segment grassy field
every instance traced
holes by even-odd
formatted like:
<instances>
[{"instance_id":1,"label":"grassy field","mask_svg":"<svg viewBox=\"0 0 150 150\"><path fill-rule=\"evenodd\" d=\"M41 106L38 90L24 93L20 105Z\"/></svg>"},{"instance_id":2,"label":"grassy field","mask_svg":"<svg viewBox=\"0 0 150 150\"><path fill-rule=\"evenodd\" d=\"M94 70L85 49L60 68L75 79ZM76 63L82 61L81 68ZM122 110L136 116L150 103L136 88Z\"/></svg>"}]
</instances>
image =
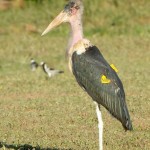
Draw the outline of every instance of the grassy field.
<instances>
[{"instance_id":1,"label":"grassy field","mask_svg":"<svg viewBox=\"0 0 150 150\"><path fill-rule=\"evenodd\" d=\"M69 32L68 25L64 25L60 27L43 37L39 36L53 18L61 11L66 1L60 1L52 0L48 2L46 1L41 5L33 5L31 1L27 3L25 9L12 9L0 12L0 149L10 149L14 150L19 149L25 150L34 148L38 150L98 150L98 134L97 121L95 107L91 99L77 84L74 78L69 71L67 62L65 56L65 50ZM150 68L150 12L149 8L150 4L150 0L132 0L132 2L128 0L124 1L110 0L85 0L85 14L83 19L85 36L94 44L98 46L106 59L111 63L115 64L119 71L119 75L124 85L126 93L126 98L134 128L134 132L125 132L119 122L110 116L108 112L103 107L102 111L104 124L104 150L150 150L150 144ZM42 61L48 62L49 66L64 70L64 73L48 80L40 67L35 73L30 70L30 58L33 58L39 62Z\"/></svg>"}]
</instances>

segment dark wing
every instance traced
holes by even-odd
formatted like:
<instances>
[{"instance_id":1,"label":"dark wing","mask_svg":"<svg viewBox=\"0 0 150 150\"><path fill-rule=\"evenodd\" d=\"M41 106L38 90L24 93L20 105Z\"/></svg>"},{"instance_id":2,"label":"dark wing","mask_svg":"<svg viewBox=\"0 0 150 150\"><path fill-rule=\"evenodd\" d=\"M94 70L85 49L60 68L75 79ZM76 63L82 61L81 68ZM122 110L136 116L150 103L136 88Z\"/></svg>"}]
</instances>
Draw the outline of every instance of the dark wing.
<instances>
[{"instance_id":1,"label":"dark wing","mask_svg":"<svg viewBox=\"0 0 150 150\"><path fill-rule=\"evenodd\" d=\"M130 119L130 118L125 100L125 95L124 91L123 86L117 74L116 73L110 66L104 58L97 47L93 46L86 49L86 52L79 55L75 52L73 53L72 58L72 69L77 81L81 87L83 87L86 91L93 99L95 101L99 104L103 106L116 118L121 122L124 128L128 130L132 130L132 125ZM103 83L101 80L102 76L105 76L111 82L107 83Z\"/></svg>"}]
</instances>

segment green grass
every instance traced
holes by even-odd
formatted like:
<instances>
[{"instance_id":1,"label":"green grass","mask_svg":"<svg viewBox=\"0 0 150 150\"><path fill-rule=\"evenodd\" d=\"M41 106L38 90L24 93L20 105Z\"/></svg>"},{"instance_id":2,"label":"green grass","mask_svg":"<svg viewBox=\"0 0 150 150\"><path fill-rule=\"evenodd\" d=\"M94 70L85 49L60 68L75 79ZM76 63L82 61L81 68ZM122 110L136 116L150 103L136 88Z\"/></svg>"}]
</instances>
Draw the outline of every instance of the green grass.
<instances>
[{"instance_id":1,"label":"green grass","mask_svg":"<svg viewBox=\"0 0 150 150\"><path fill-rule=\"evenodd\" d=\"M91 99L77 84L74 78L69 71L67 62L65 56L65 50L67 42L69 29L67 25L61 26L44 37L39 36L49 23L63 8L65 1L56 2L55 0L52 0L51 3L44 2L42 6L39 5L35 6L30 2L23 10L16 9L0 12L0 149L30 149L34 148L39 149L51 149L55 150L59 149L88 150L98 150L98 135L97 120L95 111L95 107ZM148 150L150 146L150 120L149 116L150 112L150 84L149 71L150 53L150 37L149 6L150 2L147 0L133 0L132 3L122 1L112 0L104 1L89 0L84 1L85 5L84 27L85 35L92 43L98 46L106 59L111 63L115 64L119 71L119 75L123 82L126 93L126 98L134 128L134 132L124 132L123 128L117 120L112 118L106 110L102 109L104 125L104 149L107 150ZM53 67L64 70L65 73L47 80L40 67L36 72L31 72L29 65L31 56L39 62L43 60ZM26 24L31 24L36 26L39 32L37 33L30 33L25 29Z\"/></svg>"}]
</instances>

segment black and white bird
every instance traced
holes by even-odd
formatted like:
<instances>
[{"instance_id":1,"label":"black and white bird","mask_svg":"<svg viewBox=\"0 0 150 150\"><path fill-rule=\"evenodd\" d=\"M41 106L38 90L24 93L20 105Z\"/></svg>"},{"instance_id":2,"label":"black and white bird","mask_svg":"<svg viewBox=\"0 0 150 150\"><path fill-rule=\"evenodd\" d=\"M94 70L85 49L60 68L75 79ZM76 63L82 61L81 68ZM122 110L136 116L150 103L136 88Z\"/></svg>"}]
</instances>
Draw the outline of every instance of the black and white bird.
<instances>
[{"instance_id":1,"label":"black and white bird","mask_svg":"<svg viewBox=\"0 0 150 150\"><path fill-rule=\"evenodd\" d=\"M30 63L31 70L34 71L38 68L39 65L38 64L33 58L31 58Z\"/></svg>"},{"instance_id":2,"label":"black and white bird","mask_svg":"<svg viewBox=\"0 0 150 150\"><path fill-rule=\"evenodd\" d=\"M55 27L64 22L69 22L71 29L71 35L68 46L67 51L70 71L72 72L76 79L78 83L91 97L96 105L96 110L98 119L99 137L99 149L102 150L103 148L103 124L102 117L100 109L101 106L105 107L114 117L120 121L125 130L132 130L132 124L125 99L125 94L124 90L123 85L116 72L116 68L112 65L110 66L97 47L92 44L89 40L83 37L82 20L83 9L82 0L70 0L68 4L67 4L62 12L53 20L42 34L43 36Z\"/></svg>"},{"instance_id":3,"label":"black and white bird","mask_svg":"<svg viewBox=\"0 0 150 150\"><path fill-rule=\"evenodd\" d=\"M53 69L55 68L49 68L45 62L41 62L40 65L41 65L43 70L48 76L48 77L52 77L58 74L64 73L65 72L58 70Z\"/></svg>"}]
</instances>

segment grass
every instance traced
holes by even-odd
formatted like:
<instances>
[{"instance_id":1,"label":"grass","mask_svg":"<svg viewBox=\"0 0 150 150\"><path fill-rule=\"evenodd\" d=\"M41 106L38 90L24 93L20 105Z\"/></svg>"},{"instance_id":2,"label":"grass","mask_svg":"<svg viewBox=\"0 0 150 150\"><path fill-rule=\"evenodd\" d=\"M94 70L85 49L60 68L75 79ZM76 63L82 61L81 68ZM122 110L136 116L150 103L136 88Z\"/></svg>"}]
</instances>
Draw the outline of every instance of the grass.
<instances>
[{"instance_id":1,"label":"grass","mask_svg":"<svg viewBox=\"0 0 150 150\"><path fill-rule=\"evenodd\" d=\"M24 9L13 9L6 11L0 12L0 105L0 149L28 149L55 150L59 149L64 150L98 150L98 137L97 120L95 111L95 107L90 98L77 84L73 76L70 74L65 56L65 52L68 36L68 25L63 25L42 38L40 35L41 33L56 14L57 15L61 10L66 1L57 2L53 0L49 3L46 1L41 5L34 6L30 1ZM150 88L149 67L150 57L150 46L149 42L150 36L149 7L150 2L147 0L133 0L132 3L114 0L102 1L90 1L85 2L84 30L86 36L94 44L98 46L108 62L115 64L119 71L119 75L123 82L126 93L126 98L133 124L134 132L125 132L119 122L111 117L105 109L102 109L104 124L104 150L118 150L122 149L127 150L148 150L150 146L150 121L149 117L150 111L150 96L149 92ZM36 72L31 72L29 65L31 56L39 62L43 60L53 67L64 70L65 73L47 80L40 67ZM27 24L36 26L37 32L36 34L26 28Z\"/></svg>"}]
</instances>

